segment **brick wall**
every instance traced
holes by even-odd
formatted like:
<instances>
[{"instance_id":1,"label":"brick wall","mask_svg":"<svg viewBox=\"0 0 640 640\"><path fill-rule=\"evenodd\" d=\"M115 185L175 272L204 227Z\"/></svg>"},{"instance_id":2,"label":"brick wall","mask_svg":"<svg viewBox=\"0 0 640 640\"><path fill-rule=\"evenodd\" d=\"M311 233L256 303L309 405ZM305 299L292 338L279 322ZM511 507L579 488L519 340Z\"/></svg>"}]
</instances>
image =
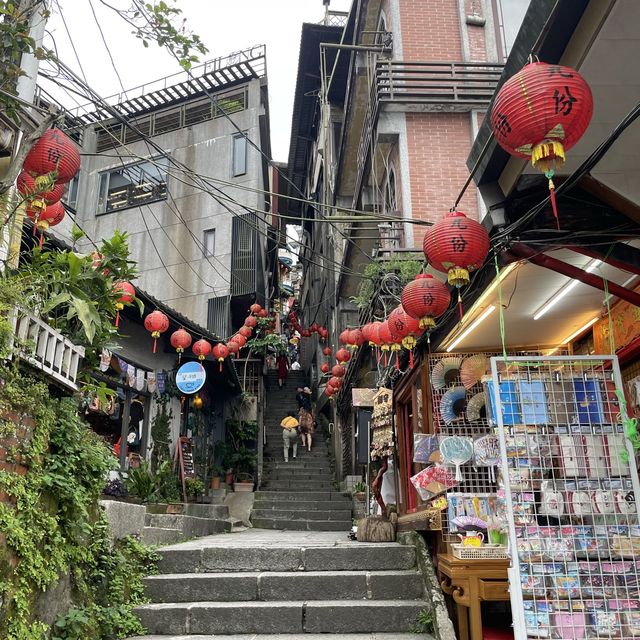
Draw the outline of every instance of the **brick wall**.
<instances>
[{"instance_id":1,"label":"brick wall","mask_svg":"<svg viewBox=\"0 0 640 640\"><path fill-rule=\"evenodd\" d=\"M483 26L467 25L466 23L461 26L465 31L468 42L468 52L469 50L468 60L473 61L483 61L487 60L486 40L486 33L487 25ZM465 0L465 15L473 15L475 10L476 15L482 15L482 2L479 0Z\"/></svg>"},{"instance_id":2,"label":"brick wall","mask_svg":"<svg viewBox=\"0 0 640 640\"><path fill-rule=\"evenodd\" d=\"M35 425L34 421L29 417L10 412L0 415L0 423L4 423L3 435L0 436L0 470L21 475L25 475L29 470L23 457L23 451L24 445L30 441L33 436ZM0 502L9 502L12 500L5 494L0 491Z\"/></svg>"}]
</instances>

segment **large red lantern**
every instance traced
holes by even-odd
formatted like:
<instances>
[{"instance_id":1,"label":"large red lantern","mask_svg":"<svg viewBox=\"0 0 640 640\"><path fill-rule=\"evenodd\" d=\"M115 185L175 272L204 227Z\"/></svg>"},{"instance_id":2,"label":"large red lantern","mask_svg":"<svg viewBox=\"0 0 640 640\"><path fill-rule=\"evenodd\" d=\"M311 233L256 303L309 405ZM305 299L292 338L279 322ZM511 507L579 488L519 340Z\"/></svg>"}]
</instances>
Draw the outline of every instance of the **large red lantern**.
<instances>
[{"instance_id":1,"label":"large red lantern","mask_svg":"<svg viewBox=\"0 0 640 640\"><path fill-rule=\"evenodd\" d=\"M327 363L323 363L320 367L321 372L324 374L325 374L329 373L330 369L330 365Z\"/></svg>"},{"instance_id":2,"label":"large red lantern","mask_svg":"<svg viewBox=\"0 0 640 640\"><path fill-rule=\"evenodd\" d=\"M120 294L115 303L116 311L115 327L119 327L119 322L120 312L126 304L130 304L135 298L135 288L131 283L124 281L119 281L114 284L113 289L114 294L120 293Z\"/></svg>"},{"instance_id":3,"label":"large red lantern","mask_svg":"<svg viewBox=\"0 0 640 640\"><path fill-rule=\"evenodd\" d=\"M347 363L351 359L351 355L349 351L344 348L340 348L336 353L336 358L339 364L343 365Z\"/></svg>"},{"instance_id":4,"label":"large red lantern","mask_svg":"<svg viewBox=\"0 0 640 640\"><path fill-rule=\"evenodd\" d=\"M379 322L374 322L372 323L368 323L362 327L362 333L364 341L368 342L369 346L380 346L379 331L381 323Z\"/></svg>"},{"instance_id":5,"label":"large red lantern","mask_svg":"<svg viewBox=\"0 0 640 640\"><path fill-rule=\"evenodd\" d=\"M198 360L202 361L210 354L212 350L212 346L208 341L204 339L200 339L194 343L192 347L192 351L198 358Z\"/></svg>"},{"instance_id":6,"label":"large red lantern","mask_svg":"<svg viewBox=\"0 0 640 640\"><path fill-rule=\"evenodd\" d=\"M230 356L237 356L241 347L239 345L235 340L231 339L227 342L227 347L229 351Z\"/></svg>"},{"instance_id":7,"label":"large red lantern","mask_svg":"<svg viewBox=\"0 0 640 640\"><path fill-rule=\"evenodd\" d=\"M349 345L350 331L349 329L345 329L340 333L339 338L339 342L344 345Z\"/></svg>"},{"instance_id":8,"label":"large red lantern","mask_svg":"<svg viewBox=\"0 0 640 640\"><path fill-rule=\"evenodd\" d=\"M336 377L334 376L328 381L328 385L332 387L337 390L341 388L343 383L343 379L340 377Z\"/></svg>"},{"instance_id":9,"label":"large red lantern","mask_svg":"<svg viewBox=\"0 0 640 640\"><path fill-rule=\"evenodd\" d=\"M80 155L78 149L71 139L59 129L55 128L47 131L41 136L29 152L24 162L24 168L27 172L36 177L36 184L43 181L43 177L53 172L57 173L56 183L68 183L76 174L80 167Z\"/></svg>"},{"instance_id":10,"label":"large red lantern","mask_svg":"<svg viewBox=\"0 0 640 640\"><path fill-rule=\"evenodd\" d=\"M337 377L342 377L344 376L346 372L345 368L341 365L334 365L331 370L331 372L332 376Z\"/></svg>"},{"instance_id":11,"label":"large red lantern","mask_svg":"<svg viewBox=\"0 0 640 640\"><path fill-rule=\"evenodd\" d=\"M34 177L25 171L22 171L18 176L16 183L18 192L25 198L44 201L45 204L49 205L60 200L64 194L65 186L63 183L43 185L38 186Z\"/></svg>"},{"instance_id":12,"label":"large red lantern","mask_svg":"<svg viewBox=\"0 0 640 640\"><path fill-rule=\"evenodd\" d=\"M252 330L251 328L247 326L242 326L238 331L239 334L248 339L251 338L252 334Z\"/></svg>"},{"instance_id":13,"label":"large red lantern","mask_svg":"<svg viewBox=\"0 0 640 640\"><path fill-rule=\"evenodd\" d=\"M242 349L246 345L247 341L246 337L238 333L233 336L230 340L233 341L238 344L239 348Z\"/></svg>"},{"instance_id":14,"label":"large red lantern","mask_svg":"<svg viewBox=\"0 0 640 640\"><path fill-rule=\"evenodd\" d=\"M255 315L257 315L262 309L261 305L257 303L255 303L250 306L250 312Z\"/></svg>"},{"instance_id":15,"label":"large red lantern","mask_svg":"<svg viewBox=\"0 0 640 640\"><path fill-rule=\"evenodd\" d=\"M418 320L421 328L431 331L436 325L435 319L446 311L450 303L450 292L446 285L429 274L418 274L415 279L406 285L401 296L401 303L404 310L409 316Z\"/></svg>"},{"instance_id":16,"label":"large red lantern","mask_svg":"<svg viewBox=\"0 0 640 640\"><path fill-rule=\"evenodd\" d=\"M409 351L410 365L411 370L413 367L413 349L416 345L416 337L422 333L419 320L411 317L405 312L401 304L392 311L387 320L390 331L396 341L401 343L403 347Z\"/></svg>"},{"instance_id":17,"label":"large red lantern","mask_svg":"<svg viewBox=\"0 0 640 640\"><path fill-rule=\"evenodd\" d=\"M356 328L349 331L349 335L348 339L347 348L356 350L359 347L364 343L364 338L361 329Z\"/></svg>"},{"instance_id":18,"label":"large red lantern","mask_svg":"<svg viewBox=\"0 0 640 640\"><path fill-rule=\"evenodd\" d=\"M593 113L593 98L589 86L582 76L574 69L556 64L534 62L527 65L505 82L498 92L490 116L490 123L498 143L511 155L522 158L530 158L533 166L544 173L548 179L553 211L557 220L553 180L554 171L564 164L566 151L575 145L587 129Z\"/></svg>"},{"instance_id":19,"label":"large red lantern","mask_svg":"<svg viewBox=\"0 0 640 640\"><path fill-rule=\"evenodd\" d=\"M464 213L455 211L447 214L435 224L426 231L423 242L423 251L428 262L437 270L448 274L448 281L452 286L460 287L469 283L469 273L479 268L484 262L488 253L490 245L488 232L480 223L467 217Z\"/></svg>"},{"instance_id":20,"label":"large red lantern","mask_svg":"<svg viewBox=\"0 0 640 640\"><path fill-rule=\"evenodd\" d=\"M260 318L266 318L269 314L267 310L262 308L257 312L257 316Z\"/></svg>"},{"instance_id":21,"label":"large red lantern","mask_svg":"<svg viewBox=\"0 0 640 640\"><path fill-rule=\"evenodd\" d=\"M187 331L181 328L172 333L170 337L170 343L175 349L178 354L179 361L181 360L181 356L185 349L192 345L192 337Z\"/></svg>"},{"instance_id":22,"label":"large red lantern","mask_svg":"<svg viewBox=\"0 0 640 640\"><path fill-rule=\"evenodd\" d=\"M167 330L169 326L169 319L164 313L158 310L155 310L146 317L144 321L145 330L149 331L154 339L153 353L156 353L157 341L161 334Z\"/></svg>"},{"instance_id":23,"label":"large red lantern","mask_svg":"<svg viewBox=\"0 0 640 640\"><path fill-rule=\"evenodd\" d=\"M257 319L255 316L251 315L246 318L245 317L244 326L251 328L252 328L256 327L257 323Z\"/></svg>"},{"instance_id":24,"label":"large red lantern","mask_svg":"<svg viewBox=\"0 0 640 640\"><path fill-rule=\"evenodd\" d=\"M214 346L212 350L212 354L213 358L217 360L220 363L219 366L220 371L222 371L222 365L224 361L229 355L229 350L224 343L219 343Z\"/></svg>"}]
</instances>

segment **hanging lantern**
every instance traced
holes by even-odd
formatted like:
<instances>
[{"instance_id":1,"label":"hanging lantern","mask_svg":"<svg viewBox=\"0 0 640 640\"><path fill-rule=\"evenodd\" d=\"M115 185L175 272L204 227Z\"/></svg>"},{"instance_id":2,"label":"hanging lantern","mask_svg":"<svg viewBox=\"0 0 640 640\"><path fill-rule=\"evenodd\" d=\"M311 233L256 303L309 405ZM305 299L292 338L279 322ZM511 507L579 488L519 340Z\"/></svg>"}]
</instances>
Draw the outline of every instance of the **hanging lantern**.
<instances>
[{"instance_id":1,"label":"hanging lantern","mask_svg":"<svg viewBox=\"0 0 640 640\"><path fill-rule=\"evenodd\" d=\"M64 194L65 184L61 183L53 183L37 186L35 178L25 171L22 171L18 176L16 183L17 190L25 199L42 200L47 206L59 201Z\"/></svg>"},{"instance_id":2,"label":"hanging lantern","mask_svg":"<svg viewBox=\"0 0 640 640\"><path fill-rule=\"evenodd\" d=\"M318 328L318 333L322 341L324 341L328 338L329 332L327 328L322 326Z\"/></svg>"},{"instance_id":3,"label":"hanging lantern","mask_svg":"<svg viewBox=\"0 0 640 640\"><path fill-rule=\"evenodd\" d=\"M381 322L373 322L365 325L362 329L362 333L364 341L368 342L369 346L380 346L381 342L379 337L379 333Z\"/></svg>"},{"instance_id":4,"label":"hanging lantern","mask_svg":"<svg viewBox=\"0 0 640 640\"><path fill-rule=\"evenodd\" d=\"M467 217L464 213L455 211L447 214L434 225L426 231L423 242L423 250L426 258L430 265L437 270L448 274L448 284L458 287L469 284L469 273L479 268L484 262L488 253L490 245L488 232L481 224Z\"/></svg>"},{"instance_id":5,"label":"hanging lantern","mask_svg":"<svg viewBox=\"0 0 640 640\"><path fill-rule=\"evenodd\" d=\"M78 149L71 139L59 129L55 128L46 131L38 140L28 153L23 166L28 173L35 177L36 184L51 180L46 175L56 171L57 176L55 183L67 183L78 173L80 166L80 155Z\"/></svg>"},{"instance_id":6,"label":"hanging lantern","mask_svg":"<svg viewBox=\"0 0 640 640\"><path fill-rule=\"evenodd\" d=\"M364 342L364 338L361 329L356 328L349 331L348 342L346 343L348 349L354 350L360 347Z\"/></svg>"},{"instance_id":7,"label":"hanging lantern","mask_svg":"<svg viewBox=\"0 0 640 640\"><path fill-rule=\"evenodd\" d=\"M259 303L255 303L250 306L250 312L255 315L257 315L262 309L261 305L257 304Z\"/></svg>"},{"instance_id":8,"label":"hanging lantern","mask_svg":"<svg viewBox=\"0 0 640 640\"><path fill-rule=\"evenodd\" d=\"M392 311L387 320L391 333L396 341L402 344L403 347L409 351L410 364L410 368L413 368L413 350L416 345L416 339L422 332L419 320L411 317L405 312L401 304Z\"/></svg>"},{"instance_id":9,"label":"hanging lantern","mask_svg":"<svg viewBox=\"0 0 640 640\"><path fill-rule=\"evenodd\" d=\"M257 319L255 316L251 315L246 318L245 317L244 326L251 328L252 328L256 327L257 323Z\"/></svg>"},{"instance_id":10,"label":"hanging lantern","mask_svg":"<svg viewBox=\"0 0 640 640\"><path fill-rule=\"evenodd\" d=\"M328 384L327 385L325 388L325 394L330 397L334 395L335 394L337 390L332 386Z\"/></svg>"},{"instance_id":11,"label":"hanging lantern","mask_svg":"<svg viewBox=\"0 0 640 640\"><path fill-rule=\"evenodd\" d=\"M543 172L549 180L552 208L559 228L553 181L554 172L564 164L566 151L573 147L583 135L590 123L593 111L593 97L588 84L576 70L556 64L534 62L527 65L503 84L495 98L490 117L490 123L498 144L510 154L517 157L530 159L533 167Z\"/></svg>"},{"instance_id":12,"label":"hanging lantern","mask_svg":"<svg viewBox=\"0 0 640 640\"><path fill-rule=\"evenodd\" d=\"M309 326L309 330L313 333L318 331L319 325L315 322L314 322Z\"/></svg>"},{"instance_id":13,"label":"hanging lantern","mask_svg":"<svg viewBox=\"0 0 640 640\"><path fill-rule=\"evenodd\" d=\"M239 347L241 350L246 345L247 341L246 337L238 333L233 336L232 335L231 341L235 342Z\"/></svg>"},{"instance_id":14,"label":"hanging lantern","mask_svg":"<svg viewBox=\"0 0 640 640\"><path fill-rule=\"evenodd\" d=\"M194 343L192 347L192 351L198 358L201 362L210 354L212 350L212 346L208 341L204 339L200 339Z\"/></svg>"},{"instance_id":15,"label":"hanging lantern","mask_svg":"<svg viewBox=\"0 0 640 640\"><path fill-rule=\"evenodd\" d=\"M265 318L269 315L267 310L262 308L257 312L257 316L260 318Z\"/></svg>"},{"instance_id":16,"label":"hanging lantern","mask_svg":"<svg viewBox=\"0 0 640 640\"><path fill-rule=\"evenodd\" d=\"M343 379L340 377L336 377L334 376L328 381L328 385L332 387L337 390L341 388L343 383Z\"/></svg>"},{"instance_id":17,"label":"hanging lantern","mask_svg":"<svg viewBox=\"0 0 640 640\"><path fill-rule=\"evenodd\" d=\"M345 368L341 365L334 365L331 370L331 372L332 376L337 377L342 377L344 376L346 372Z\"/></svg>"},{"instance_id":18,"label":"hanging lantern","mask_svg":"<svg viewBox=\"0 0 640 640\"><path fill-rule=\"evenodd\" d=\"M300 332L301 336L304 337L310 337L311 335L311 334L310 330L306 329L302 329Z\"/></svg>"},{"instance_id":19,"label":"hanging lantern","mask_svg":"<svg viewBox=\"0 0 640 640\"><path fill-rule=\"evenodd\" d=\"M323 348L323 354L328 357L332 355L333 351L331 347L328 346Z\"/></svg>"},{"instance_id":20,"label":"hanging lantern","mask_svg":"<svg viewBox=\"0 0 640 640\"><path fill-rule=\"evenodd\" d=\"M203 400L199 395L195 395L193 399L193 407L198 410L200 410L203 406Z\"/></svg>"},{"instance_id":21,"label":"hanging lantern","mask_svg":"<svg viewBox=\"0 0 640 640\"><path fill-rule=\"evenodd\" d=\"M330 370L330 365L327 363L323 363L320 367L321 372L324 374L328 374Z\"/></svg>"},{"instance_id":22,"label":"hanging lantern","mask_svg":"<svg viewBox=\"0 0 640 640\"><path fill-rule=\"evenodd\" d=\"M181 328L171 334L170 339L170 343L175 349L178 354L179 362L180 362L182 353L192 344L192 337L187 331Z\"/></svg>"},{"instance_id":23,"label":"hanging lantern","mask_svg":"<svg viewBox=\"0 0 640 640\"><path fill-rule=\"evenodd\" d=\"M151 334L154 339L153 353L156 353L157 341L161 334L167 330L169 326L169 319L164 313L158 310L155 310L146 317L144 321L144 325L146 330L151 332Z\"/></svg>"},{"instance_id":24,"label":"hanging lantern","mask_svg":"<svg viewBox=\"0 0 640 640\"><path fill-rule=\"evenodd\" d=\"M243 326L238 330L238 334L239 334L248 339L250 339L252 335L252 330L251 328L247 326Z\"/></svg>"},{"instance_id":25,"label":"hanging lantern","mask_svg":"<svg viewBox=\"0 0 640 640\"><path fill-rule=\"evenodd\" d=\"M212 350L212 354L213 358L217 360L220 364L219 365L219 370L222 371L222 365L224 361L229 355L229 351L227 347L224 343L219 343L214 346Z\"/></svg>"},{"instance_id":26,"label":"hanging lantern","mask_svg":"<svg viewBox=\"0 0 640 640\"><path fill-rule=\"evenodd\" d=\"M339 364L343 365L347 363L351 359L351 355L349 351L344 348L340 348L336 353L336 358Z\"/></svg>"},{"instance_id":27,"label":"hanging lantern","mask_svg":"<svg viewBox=\"0 0 640 640\"><path fill-rule=\"evenodd\" d=\"M418 319L421 328L431 331L436 325L435 319L446 311L450 303L450 293L446 285L429 274L418 274L415 279L406 285L401 296L402 307L409 317Z\"/></svg>"},{"instance_id":28,"label":"hanging lantern","mask_svg":"<svg viewBox=\"0 0 640 640\"><path fill-rule=\"evenodd\" d=\"M339 342L344 345L346 345L350 344L349 340L350 336L350 329L345 329L340 333L339 338Z\"/></svg>"},{"instance_id":29,"label":"hanging lantern","mask_svg":"<svg viewBox=\"0 0 640 640\"><path fill-rule=\"evenodd\" d=\"M233 357L237 356L241 347L239 345L235 340L231 339L227 342L227 347L229 351L229 355Z\"/></svg>"},{"instance_id":30,"label":"hanging lantern","mask_svg":"<svg viewBox=\"0 0 640 640\"><path fill-rule=\"evenodd\" d=\"M119 327L119 322L120 312L126 304L132 303L135 298L135 289L131 283L124 281L119 281L114 284L113 288L113 292L122 294L116 299L115 308L116 306L116 312L115 327Z\"/></svg>"}]
</instances>

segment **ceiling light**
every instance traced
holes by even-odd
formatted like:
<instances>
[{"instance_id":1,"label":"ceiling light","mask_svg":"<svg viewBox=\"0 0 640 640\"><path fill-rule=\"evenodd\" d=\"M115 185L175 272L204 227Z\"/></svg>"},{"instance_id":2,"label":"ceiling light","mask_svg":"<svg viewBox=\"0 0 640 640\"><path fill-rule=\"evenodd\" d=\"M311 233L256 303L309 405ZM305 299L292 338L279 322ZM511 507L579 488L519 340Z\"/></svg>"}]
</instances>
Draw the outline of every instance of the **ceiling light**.
<instances>
[{"instance_id":1,"label":"ceiling light","mask_svg":"<svg viewBox=\"0 0 640 640\"><path fill-rule=\"evenodd\" d=\"M601 316L598 316L592 319L561 342L561 345L567 344L580 335L599 320Z\"/></svg>"},{"instance_id":2,"label":"ceiling light","mask_svg":"<svg viewBox=\"0 0 640 640\"><path fill-rule=\"evenodd\" d=\"M579 284L581 281L573 278L571 281L562 287L550 298L539 309L534 315L532 319L537 320L545 314ZM584 269L587 273L590 273L596 269L603 261L596 259L590 262Z\"/></svg>"},{"instance_id":3,"label":"ceiling light","mask_svg":"<svg viewBox=\"0 0 640 640\"><path fill-rule=\"evenodd\" d=\"M483 311L481 315L477 318L450 344L446 350L449 353L472 332L479 325L496 309L495 305L491 305Z\"/></svg>"}]
</instances>

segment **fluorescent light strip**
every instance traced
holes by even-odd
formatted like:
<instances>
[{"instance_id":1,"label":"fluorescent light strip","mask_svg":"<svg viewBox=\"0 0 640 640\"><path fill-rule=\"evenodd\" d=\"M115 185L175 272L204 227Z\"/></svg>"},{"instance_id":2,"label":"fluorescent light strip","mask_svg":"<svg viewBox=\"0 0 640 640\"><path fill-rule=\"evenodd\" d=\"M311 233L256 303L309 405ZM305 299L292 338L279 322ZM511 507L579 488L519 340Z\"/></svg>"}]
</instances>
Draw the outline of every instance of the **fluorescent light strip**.
<instances>
[{"instance_id":1,"label":"fluorescent light strip","mask_svg":"<svg viewBox=\"0 0 640 640\"><path fill-rule=\"evenodd\" d=\"M483 311L483 313L470 324L468 328L463 331L447 348L446 351L450 352L461 342L474 330L496 309L495 305L492 305Z\"/></svg>"},{"instance_id":2,"label":"fluorescent light strip","mask_svg":"<svg viewBox=\"0 0 640 640\"><path fill-rule=\"evenodd\" d=\"M534 314L533 319L537 320L544 315L578 285L581 281L573 278L572 281L562 287ZM596 259L590 262L585 268L586 273L590 273L596 269L603 261Z\"/></svg>"}]
</instances>

